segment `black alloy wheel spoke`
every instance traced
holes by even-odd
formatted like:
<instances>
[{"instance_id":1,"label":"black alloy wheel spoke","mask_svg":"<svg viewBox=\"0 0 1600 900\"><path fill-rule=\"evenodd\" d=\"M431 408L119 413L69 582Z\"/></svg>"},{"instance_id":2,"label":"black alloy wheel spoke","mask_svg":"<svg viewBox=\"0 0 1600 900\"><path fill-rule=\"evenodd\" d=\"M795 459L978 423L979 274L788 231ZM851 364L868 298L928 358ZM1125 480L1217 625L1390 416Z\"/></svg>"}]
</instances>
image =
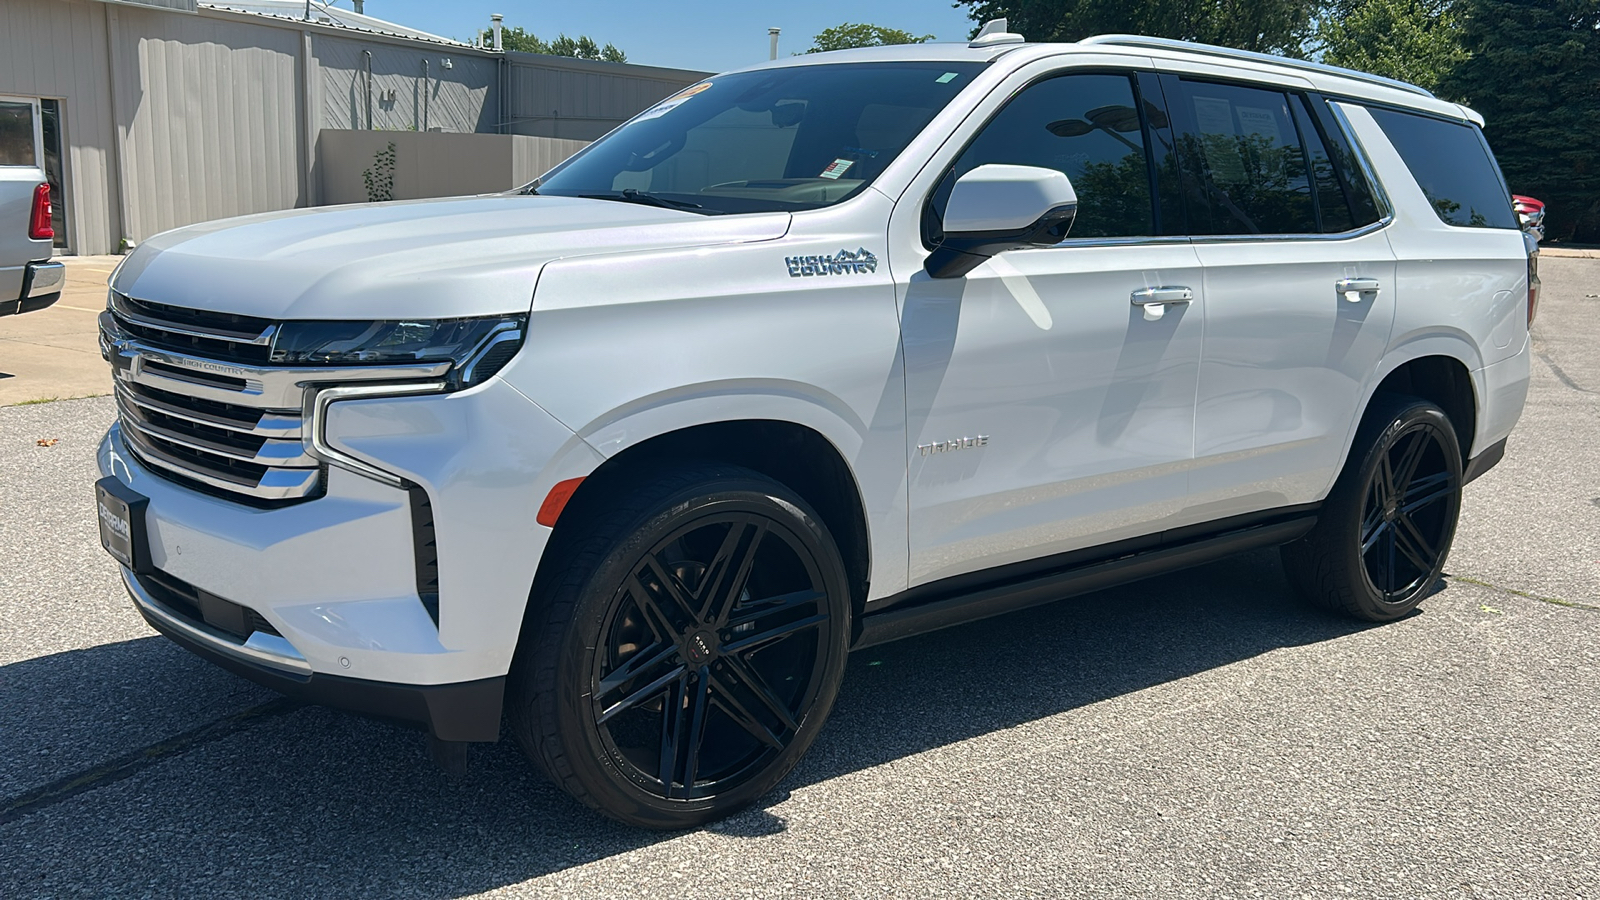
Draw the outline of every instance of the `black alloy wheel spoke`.
<instances>
[{"instance_id":1,"label":"black alloy wheel spoke","mask_svg":"<svg viewBox=\"0 0 1600 900\"><path fill-rule=\"evenodd\" d=\"M734 522L708 568L699 599L697 617L703 622L715 626L725 621L733 607L744 592L766 531L764 523Z\"/></svg>"},{"instance_id":2,"label":"black alloy wheel spoke","mask_svg":"<svg viewBox=\"0 0 1600 900\"><path fill-rule=\"evenodd\" d=\"M674 780L685 723L684 707L687 672L682 672L676 681L669 686L664 699L662 714L660 748L660 758L658 772L667 797L672 797Z\"/></svg>"},{"instance_id":3,"label":"black alloy wheel spoke","mask_svg":"<svg viewBox=\"0 0 1600 900\"><path fill-rule=\"evenodd\" d=\"M690 697L691 718L689 725L688 744L683 762L683 776L680 782L686 790L692 789L698 777L700 751L704 740L707 714L711 706L710 697L711 684L708 667L702 667L697 670ZM662 779L667 782L670 788L670 779Z\"/></svg>"},{"instance_id":4,"label":"black alloy wheel spoke","mask_svg":"<svg viewBox=\"0 0 1600 900\"><path fill-rule=\"evenodd\" d=\"M1423 573L1431 571L1438 555L1413 522L1404 515L1397 517L1393 530L1399 550Z\"/></svg>"},{"instance_id":5,"label":"black alloy wheel spoke","mask_svg":"<svg viewBox=\"0 0 1600 900\"><path fill-rule=\"evenodd\" d=\"M1384 582L1383 589L1386 594L1393 594L1396 589L1395 580L1397 564L1396 546L1397 542L1395 529L1391 527L1387 532L1383 556L1383 564Z\"/></svg>"},{"instance_id":6,"label":"black alloy wheel spoke","mask_svg":"<svg viewBox=\"0 0 1600 900\"><path fill-rule=\"evenodd\" d=\"M1426 432L1418 431L1410 435L1410 440L1401 453L1398 465L1394 466L1390 488L1390 497L1397 498L1406 494L1428 446L1431 442Z\"/></svg>"},{"instance_id":7,"label":"black alloy wheel spoke","mask_svg":"<svg viewBox=\"0 0 1600 900\"><path fill-rule=\"evenodd\" d=\"M687 670L685 666L678 665L656 679L629 694L615 704L603 710L597 718L597 722L602 724L622 712L635 707L644 701L651 699L667 688L669 700L672 694L670 686L684 677Z\"/></svg>"},{"instance_id":8,"label":"black alloy wheel spoke","mask_svg":"<svg viewBox=\"0 0 1600 900\"><path fill-rule=\"evenodd\" d=\"M1409 516L1449 496L1457 490L1450 472L1442 472L1414 480L1409 487L1400 507L1402 513Z\"/></svg>"},{"instance_id":9,"label":"black alloy wheel spoke","mask_svg":"<svg viewBox=\"0 0 1600 900\"><path fill-rule=\"evenodd\" d=\"M671 576L662 569L652 554L647 561L650 569L666 586L662 592L652 591L636 574L629 579L629 592L637 604L648 625L660 640L669 643L675 643L692 628L693 619L689 617L687 610L682 604L681 597L671 584Z\"/></svg>"},{"instance_id":10,"label":"black alloy wheel spoke","mask_svg":"<svg viewBox=\"0 0 1600 900\"><path fill-rule=\"evenodd\" d=\"M596 701L608 696L639 676L651 670L672 657L679 651L675 644L668 643L653 645L637 652L628 658L626 662L602 678L594 695Z\"/></svg>"},{"instance_id":11,"label":"black alloy wheel spoke","mask_svg":"<svg viewBox=\"0 0 1600 900\"><path fill-rule=\"evenodd\" d=\"M748 651L802 631L818 627L828 620L828 616L823 612L809 617L795 621L781 624L725 645L724 650L729 653Z\"/></svg>"},{"instance_id":12,"label":"black alloy wheel spoke","mask_svg":"<svg viewBox=\"0 0 1600 900\"><path fill-rule=\"evenodd\" d=\"M745 706L738 696L739 692L731 688L727 679L716 673L712 673L711 679L716 691L712 696L715 703L735 724L771 749L780 750L785 746L784 741Z\"/></svg>"},{"instance_id":13,"label":"black alloy wheel spoke","mask_svg":"<svg viewBox=\"0 0 1600 900\"><path fill-rule=\"evenodd\" d=\"M765 680L747 660L736 655L730 655L723 658L724 669L733 673L738 683L788 730L793 731L799 729L799 724L790 710L774 693ZM729 679L723 678L722 683L727 684Z\"/></svg>"},{"instance_id":14,"label":"black alloy wheel spoke","mask_svg":"<svg viewBox=\"0 0 1600 900\"><path fill-rule=\"evenodd\" d=\"M1375 527L1365 535L1361 543L1360 552L1364 556L1371 551L1372 547L1378 543L1384 536L1392 531L1392 524L1380 517Z\"/></svg>"}]
</instances>

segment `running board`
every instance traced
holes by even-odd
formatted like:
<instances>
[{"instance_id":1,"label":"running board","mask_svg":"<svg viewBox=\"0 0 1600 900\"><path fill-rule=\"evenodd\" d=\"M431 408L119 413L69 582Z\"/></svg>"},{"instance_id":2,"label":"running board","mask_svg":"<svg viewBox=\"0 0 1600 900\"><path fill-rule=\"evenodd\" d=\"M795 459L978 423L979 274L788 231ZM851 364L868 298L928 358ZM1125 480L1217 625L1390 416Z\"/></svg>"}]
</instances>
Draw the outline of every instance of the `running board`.
<instances>
[{"instance_id":1,"label":"running board","mask_svg":"<svg viewBox=\"0 0 1600 900\"><path fill-rule=\"evenodd\" d=\"M1316 515L1306 515L1283 521L1259 525L1182 544L1165 546L1110 560L1091 563L993 587L946 596L865 616L853 649L861 649L1047 603L1203 564L1242 552L1284 544L1302 537L1316 524Z\"/></svg>"}]
</instances>

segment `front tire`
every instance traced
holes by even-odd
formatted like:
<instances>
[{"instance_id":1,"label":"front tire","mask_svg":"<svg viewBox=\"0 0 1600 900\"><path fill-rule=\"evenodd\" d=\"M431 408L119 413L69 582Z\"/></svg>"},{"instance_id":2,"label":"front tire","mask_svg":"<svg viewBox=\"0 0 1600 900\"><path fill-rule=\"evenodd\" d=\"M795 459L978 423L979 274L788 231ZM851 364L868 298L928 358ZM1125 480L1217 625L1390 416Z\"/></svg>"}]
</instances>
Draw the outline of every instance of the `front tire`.
<instances>
[{"instance_id":1,"label":"front tire","mask_svg":"<svg viewBox=\"0 0 1600 900\"><path fill-rule=\"evenodd\" d=\"M771 790L788 773L814 740L837 695L847 653L851 605L843 560L820 518L790 489L756 472L731 466L701 466L635 482L603 501L604 513L574 516L573 529L550 548L565 562L551 578L541 577L528 615L542 619L527 631L511 678L510 725L525 751L573 796L611 817L638 826L667 829L694 826L738 810Z\"/></svg>"},{"instance_id":2,"label":"front tire","mask_svg":"<svg viewBox=\"0 0 1600 900\"><path fill-rule=\"evenodd\" d=\"M1281 552L1291 581L1302 595L1329 610L1372 622L1389 622L1411 613L1439 580L1451 545L1461 505L1463 462L1458 440L1448 416L1436 404L1413 397L1377 395L1358 433L1348 461L1324 505L1317 525L1305 538L1284 546Z\"/></svg>"}]
</instances>

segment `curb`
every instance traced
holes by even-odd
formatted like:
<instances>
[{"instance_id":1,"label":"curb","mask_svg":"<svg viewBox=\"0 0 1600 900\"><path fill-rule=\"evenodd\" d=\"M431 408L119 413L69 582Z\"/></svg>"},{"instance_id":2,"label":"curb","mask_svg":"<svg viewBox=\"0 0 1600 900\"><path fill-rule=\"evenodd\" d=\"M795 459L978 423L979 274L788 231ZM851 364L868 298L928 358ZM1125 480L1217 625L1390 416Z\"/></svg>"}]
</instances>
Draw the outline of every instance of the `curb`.
<instances>
[{"instance_id":1,"label":"curb","mask_svg":"<svg viewBox=\"0 0 1600 900\"><path fill-rule=\"evenodd\" d=\"M1541 246L1539 252L1542 257L1569 258L1583 258L1600 259L1600 249L1551 247Z\"/></svg>"}]
</instances>

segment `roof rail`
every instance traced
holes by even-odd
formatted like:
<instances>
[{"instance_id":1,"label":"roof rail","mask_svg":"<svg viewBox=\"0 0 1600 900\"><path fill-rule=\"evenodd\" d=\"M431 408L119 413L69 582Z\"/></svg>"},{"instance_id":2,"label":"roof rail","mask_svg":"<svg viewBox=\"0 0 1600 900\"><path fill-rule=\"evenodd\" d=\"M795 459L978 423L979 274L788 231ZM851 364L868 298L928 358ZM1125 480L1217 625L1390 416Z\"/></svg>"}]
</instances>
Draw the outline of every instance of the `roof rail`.
<instances>
[{"instance_id":1,"label":"roof rail","mask_svg":"<svg viewBox=\"0 0 1600 900\"><path fill-rule=\"evenodd\" d=\"M1398 80L1335 66L1263 53L1164 38L1121 34L1106 34L1081 39L1078 44L1123 46L1150 49L1162 49L1265 63L1348 78L1432 98L1433 94L1428 90Z\"/></svg>"}]
</instances>

